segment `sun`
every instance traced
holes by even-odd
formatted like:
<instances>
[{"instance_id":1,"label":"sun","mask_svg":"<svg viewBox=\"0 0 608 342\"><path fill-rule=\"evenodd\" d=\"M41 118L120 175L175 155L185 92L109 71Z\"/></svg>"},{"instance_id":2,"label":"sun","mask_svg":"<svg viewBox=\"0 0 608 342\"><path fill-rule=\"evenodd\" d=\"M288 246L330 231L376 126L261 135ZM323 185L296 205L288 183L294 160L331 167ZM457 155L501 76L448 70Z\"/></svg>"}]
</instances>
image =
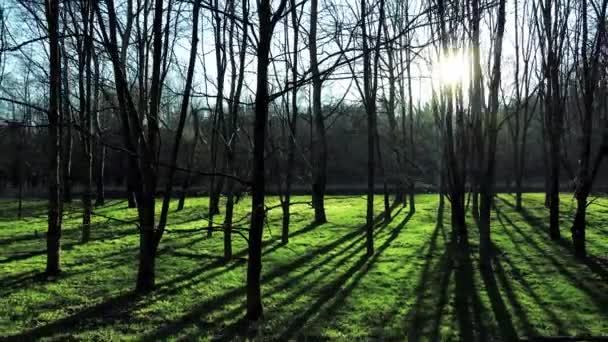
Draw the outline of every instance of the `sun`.
<instances>
[{"instance_id":1,"label":"sun","mask_svg":"<svg viewBox=\"0 0 608 342\"><path fill-rule=\"evenodd\" d=\"M432 74L433 84L436 86L461 86L466 87L469 80L469 67L470 61L466 52L462 51L442 55L436 59L432 66Z\"/></svg>"}]
</instances>

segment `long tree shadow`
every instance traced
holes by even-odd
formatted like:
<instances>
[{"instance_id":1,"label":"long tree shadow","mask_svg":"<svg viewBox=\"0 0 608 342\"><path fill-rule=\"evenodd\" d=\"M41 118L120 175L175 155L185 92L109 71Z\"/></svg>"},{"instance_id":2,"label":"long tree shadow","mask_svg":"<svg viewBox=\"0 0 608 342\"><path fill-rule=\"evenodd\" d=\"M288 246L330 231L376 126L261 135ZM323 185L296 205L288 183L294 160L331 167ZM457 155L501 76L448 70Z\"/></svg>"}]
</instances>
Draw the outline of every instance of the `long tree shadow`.
<instances>
[{"instance_id":1,"label":"long tree shadow","mask_svg":"<svg viewBox=\"0 0 608 342\"><path fill-rule=\"evenodd\" d=\"M452 230L444 251L435 266L431 269L432 259L431 253L428 255L416 290L417 296L414 306L408 316L411 317L408 335L409 341L416 341L427 335L432 340L440 340L439 334L444 308L449 301L450 278L454 277L454 297L453 306L460 341L484 341L488 340L489 335L483 319L485 314L485 309L481 301L479 293L474 280L474 269L467 235L458 235ZM431 238L431 247L436 245L437 237L440 231L446 240L443 224L444 208L440 207L437 214L437 226ZM425 330L428 320L432 320L429 332ZM426 304L429 300L437 302L433 304ZM427 309L435 311L431 313L426 312Z\"/></svg>"},{"instance_id":2,"label":"long tree shadow","mask_svg":"<svg viewBox=\"0 0 608 342\"><path fill-rule=\"evenodd\" d=\"M87 308L67 317L29 330L8 338L14 340L28 340L59 335L59 334L77 331L78 323L89 320L95 320L97 327L111 324L117 320L98 319L111 315L119 320L127 320L133 311L142 306L149 305L145 298L128 292ZM154 301L177 293L185 288L193 286L201 281L207 281L229 270L244 264L243 262L234 262L227 266L222 259L218 258L214 261L196 269L158 284L158 290L154 292ZM176 321L170 323L149 335L150 337L157 336L169 336L190 322L198 322L204 313L212 311L223 305L243 296L245 292L244 286L227 291L196 306L192 311ZM318 248L286 265L273 269L270 273L263 275L263 282L266 283L275 278L281 279L295 269L307 264L318 255L322 255L355 238L362 237L362 228L358 228L327 245ZM246 248L235 254L236 259L247 254ZM324 263L338 256L338 254L329 254ZM285 282L281 287L289 287L291 282ZM217 268L218 272L204 273ZM233 314L237 311L233 310L226 314ZM194 254L186 257L196 257Z\"/></svg>"},{"instance_id":3,"label":"long tree shadow","mask_svg":"<svg viewBox=\"0 0 608 342\"><path fill-rule=\"evenodd\" d=\"M299 334L302 329L305 329L306 325L312 316L317 315L317 320L326 319L332 316L336 309L342 306L348 296L361 280L369 271L374 264L382 254L399 235L413 215L413 213L409 213L390 233L388 237L372 256L368 258L367 255L362 255L358 261L337 278L325 286L319 291L320 295L316 301L306 310L296 318L292 319L289 325L279 337L280 340L288 340ZM321 312L321 308L326 305L332 299L334 300ZM345 288L344 285L352 278L353 278ZM363 250L362 244L358 250Z\"/></svg>"},{"instance_id":4,"label":"long tree shadow","mask_svg":"<svg viewBox=\"0 0 608 342\"><path fill-rule=\"evenodd\" d=\"M111 226L106 222L99 222L91 225L92 235L90 242L99 241L107 242L115 240L120 240L126 236L138 234L135 228L123 226L119 229L103 229ZM12 252L10 256L0 260L0 265L23 260L46 254L46 248L31 250L21 250L28 248L28 245L18 247L20 250L19 252ZM61 250L68 251L75 247L85 245L80 239L81 231L80 227L74 229L68 229L62 232L64 234ZM42 234L38 235L35 235L26 239L22 239L21 242L30 241L37 241L43 244L46 238L46 234ZM17 247L12 248L17 250Z\"/></svg>"},{"instance_id":5,"label":"long tree shadow","mask_svg":"<svg viewBox=\"0 0 608 342\"><path fill-rule=\"evenodd\" d=\"M400 208L396 211L393 210L400 204L394 201L390 208L391 217L387 220L385 219L386 213L379 214L375 217L373 222L374 226L381 224L384 226L388 225L394 218L400 214L402 208ZM295 231L289 234L290 239L305 234L314 230L323 224L312 222L302 228ZM275 251L285 244L277 244L263 251L263 255L271 253ZM364 229L365 227L360 228Z\"/></svg>"},{"instance_id":6,"label":"long tree shadow","mask_svg":"<svg viewBox=\"0 0 608 342\"><path fill-rule=\"evenodd\" d=\"M518 340L518 335L513 323L513 320L502 297L501 291L499 289L494 272L494 270L489 267L480 267L481 275L488 295L494 316L497 322L501 337L507 341L514 341ZM503 270L497 258L493 258L492 262L494 267ZM500 251L496 245L493 245L494 251L492 252L496 253Z\"/></svg>"},{"instance_id":7,"label":"long tree shadow","mask_svg":"<svg viewBox=\"0 0 608 342\"><path fill-rule=\"evenodd\" d=\"M342 265L357 254L363 248L364 232L365 224L335 240L328 244L312 250L287 264L275 266L271 271L262 275L262 282L264 291L270 293L283 291L292 287L314 271L334 260L336 260L335 268ZM214 309L212 304L219 302L224 306L245 294L245 287L240 287L224 293L220 296L199 304L177 320L173 321L146 335L143 339L155 337L166 338L175 334L190 325L195 325L202 330L213 323L201 322L201 317L204 317ZM243 320L238 320L223 329L217 339L230 340L242 336L249 336L251 332ZM225 318L232 318L241 313L245 306L245 302L234 309L223 314L219 317L215 316L216 321ZM306 265L308 267L292 277L284 277ZM333 253L327 253L331 251L347 243L340 251ZM320 261L309 264L320 255L324 256ZM381 224L374 234L378 234L385 225ZM279 284L270 284L275 279L282 279ZM382 218L382 214L375 218L377 222ZM359 260L355 265L360 265L363 261Z\"/></svg>"},{"instance_id":8,"label":"long tree shadow","mask_svg":"<svg viewBox=\"0 0 608 342\"><path fill-rule=\"evenodd\" d=\"M545 255L548 261L563 275L567 277L570 282L578 288L587 293L590 298L594 298L594 303L600 307L606 307L608 304L608 296L604 293L600 292L596 289L580 279L571 271L564 266L565 261L564 257L557 258L555 255L570 255L573 263L579 263L580 261L573 257L571 250L562 239L557 241L549 240L545 244L551 251L544 250L533 237L526 233L509 219L507 215L502 214L502 218L520 235L528 242L528 244L540 254ZM588 259L582 263L588 266L589 270L604 279L608 279L607 271L600 265ZM540 227L544 230L548 230L547 224L538 218L528 213L522 214L522 218L530 225L534 227ZM531 229L532 234L538 234L540 230ZM510 204L501 197L498 198L508 205ZM500 210L497 205L497 214L501 215ZM549 236L542 236L541 238L547 240Z\"/></svg>"},{"instance_id":9,"label":"long tree shadow","mask_svg":"<svg viewBox=\"0 0 608 342\"><path fill-rule=\"evenodd\" d=\"M438 247L438 238L441 232L444 237L444 206L440 205L437 210L436 226L429 240L428 244L429 248L425 254L425 262L419 277L418 283L415 289L416 297L413 307L406 316L409 321L407 332L408 338L411 342L421 339L428 321L428 320L433 319L430 335L432 340L437 340L439 335L439 328L443 313L443 309L447 303L448 299L448 293L449 281L453 272L453 261L446 249L439 258L439 259L433 267L433 256ZM433 300L437 297L437 303L427 303L426 300ZM425 310L435 308L432 314Z\"/></svg>"},{"instance_id":10,"label":"long tree shadow","mask_svg":"<svg viewBox=\"0 0 608 342\"><path fill-rule=\"evenodd\" d=\"M474 269L471 257L471 253L467 234L465 234L450 241L448 248L454 259L455 263L454 269L455 277L455 299L454 304L456 311L456 317L459 330L460 340L465 341L473 341L475 340L484 341L488 340L488 335L487 328L484 324L482 318L485 314L474 279Z\"/></svg>"},{"instance_id":11,"label":"long tree shadow","mask_svg":"<svg viewBox=\"0 0 608 342\"><path fill-rule=\"evenodd\" d=\"M525 331L528 336L537 336L536 331L529 325L529 321L526 319L527 315L523 309L517 302L513 289L508 279L511 278L517 281L534 301L539 308L544 312L548 319L555 327L560 335L566 334L566 325L558 315L548 307L546 302L534 289L532 285L526 279L523 273L517 266L517 262L511 260L505 252L500 255L500 260L504 261L511 271L510 277L508 277L501 263L497 262L495 264L498 278L504 286L508 298L517 312L517 317L522 318L524 325ZM520 229L503 213L500 208L496 207L497 220L501 223L503 230L515 246L521 243L527 243L534 242L526 235L522 235L520 240L516 239L512 231L505 226L503 222L505 222L516 231ZM516 249L520 256L528 260L529 256L517 247ZM543 252L543 257L548 254ZM557 295L554 290L552 295Z\"/></svg>"},{"instance_id":12,"label":"long tree shadow","mask_svg":"<svg viewBox=\"0 0 608 342\"><path fill-rule=\"evenodd\" d=\"M22 206L22 216L24 217L43 214L47 208L47 202L38 200L24 199ZM12 199L8 204L5 200L0 201L0 221L12 221L17 219L18 214L17 201L16 199Z\"/></svg>"},{"instance_id":13,"label":"long tree shadow","mask_svg":"<svg viewBox=\"0 0 608 342\"><path fill-rule=\"evenodd\" d=\"M513 263L507 255L502 251L500 247L494 244L494 249L496 257L493 264L494 268L494 274L498 279L512 308L513 308L517 317L522 324L526 336L535 336L536 332L534 328L530 323L527 312L519 301L511 283L511 279L514 275L508 277L502 264L502 259L506 262L516 274L521 274L513 267ZM506 235L508 236L516 250L521 256L525 256L518 243L507 229L501 217L499 209L495 207L496 217ZM563 323L557 317L555 313L542 306L554 323L563 330ZM522 279L522 284L527 291L535 300L539 300L538 296L521 276L518 277Z\"/></svg>"},{"instance_id":14,"label":"long tree shadow","mask_svg":"<svg viewBox=\"0 0 608 342\"><path fill-rule=\"evenodd\" d=\"M105 325L110 325L117 321L128 321L131 317L133 311L142 306L149 305L148 296L138 294L132 291L127 291L95 305L87 307L78 312L63 318L12 336L8 336L6 340L13 341L35 340L46 337L51 337L63 334L71 335L79 330L84 322L94 320L97 327L101 327ZM225 265L223 260L218 259L192 271L170 279L158 284L154 300L160 300L165 297L178 293L181 289L193 285L189 281L205 272ZM241 290L237 291L229 291L213 300L208 303L210 307L217 306L230 297L238 295Z\"/></svg>"}]
</instances>

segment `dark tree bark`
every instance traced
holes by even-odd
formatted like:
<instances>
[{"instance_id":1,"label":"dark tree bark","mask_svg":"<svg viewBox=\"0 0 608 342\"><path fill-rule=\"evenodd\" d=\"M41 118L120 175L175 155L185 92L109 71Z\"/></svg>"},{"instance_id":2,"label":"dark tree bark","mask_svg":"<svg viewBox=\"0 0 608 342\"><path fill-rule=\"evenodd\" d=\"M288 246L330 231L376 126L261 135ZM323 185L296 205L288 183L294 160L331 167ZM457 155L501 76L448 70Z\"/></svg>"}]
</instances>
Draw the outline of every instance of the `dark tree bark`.
<instances>
[{"instance_id":1,"label":"dark tree bark","mask_svg":"<svg viewBox=\"0 0 608 342\"><path fill-rule=\"evenodd\" d=\"M152 290L155 284L155 260L157 248L164 231L166 219L166 209L162 212L158 227L155 226L155 200L158 172L160 144L159 113L160 100L162 93L161 63L163 46L162 19L164 9L162 0L155 0L152 30L152 75L150 83L149 110L146 109L147 129L141 124L143 116L136 107L124 71L124 63L117 48L117 36L118 24L113 0L106 0L108 20L104 20L99 6L95 7L102 36L113 66L113 72L117 90L126 149L133 160L137 160L137 175L139 180L136 184L139 235L140 239L139 261L136 288L137 292L146 292ZM106 32L105 21L110 27ZM180 120L184 121L184 115L180 115ZM169 171L174 172L175 167L171 167ZM185 92L185 96L189 96L189 92ZM177 157L172 155L172 161ZM174 145L174 155L176 150Z\"/></svg>"},{"instance_id":2,"label":"dark tree bark","mask_svg":"<svg viewBox=\"0 0 608 342\"><path fill-rule=\"evenodd\" d=\"M559 223L560 193L560 177L562 142L564 119L564 102L562 98L562 82L560 78L560 66L563 53L562 49L568 25L563 24L568 20L568 10L565 16L554 17L552 11L558 12L564 4L558 1L545 0L540 13L542 20L537 24L539 27L538 32L541 43L542 65L544 89L545 110L545 129L548 140L548 154L549 158L548 171L548 196L550 216L549 221L549 232L551 239L556 240L561 238Z\"/></svg>"},{"instance_id":3,"label":"dark tree bark","mask_svg":"<svg viewBox=\"0 0 608 342\"><path fill-rule=\"evenodd\" d=\"M213 173L217 172L219 148L225 144L219 141L221 136L223 142L226 138L225 134L224 101L224 89L226 65L226 45L222 37L225 26L220 13L219 0L213 2L214 9L213 18L213 26L215 46L215 52L217 71L217 76L216 80L217 88L217 94L214 115L212 125L210 152L211 162L211 168ZM210 238L212 234L213 216L220 213L219 208L220 196L224 181L223 177L219 178L214 175L210 176L209 193L209 198L208 217L209 227L207 235ZM221 157L222 163L225 164L227 158ZM220 169L224 172L224 167ZM225 155L225 149L222 149L224 153Z\"/></svg>"},{"instance_id":4,"label":"dark tree bark","mask_svg":"<svg viewBox=\"0 0 608 342\"><path fill-rule=\"evenodd\" d=\"M63 61L63 75L62 79L63 85L63 97L61 102L63 106L63 112L60 118L60 132L64 135L62 138L64 142L59 144L63 147L62 155L63 153L62 160L63 161L61 178L63 183L63 201L69 204L72 200L72 194L71 190L72 186L71 177L72 161L73 139L72 129L73 125L73 117L71 112L69 79L68 75L69 69L68 60L64 45L61 43L61 54L64 55Z\"/></svg>"},{"instance_id":5,"label":"dark tree bark","mask_svg":"<svg viewBox=\"0 0 608 342\"><path fill-rule=\"evenodd\" d=\"M325 123L324 117L322 111L321 99L322 79L318 68L317 51L317 28L318 6L318 0L311 0L311 10L310 25L309 44L310 60L312 76L312 114L314 121L314 134L315 142L312 146L313 160L313 172L312 199L315 215L314 220L315 224L322 224L327 222L324 203L327 178L327 147Z\"/></svg>"},{"instance_id":6,"label":"dark tree bark","mask_svg":"<svg viewBox=\"0 0 608 342\"><path fill-rule=\"evenodd\" d=\"M361 8L361 24L363 47L362 55L363 57L363 85L362 96L367 118L367 146L368 150L367 173L366 228L366 248L367 256L374 255L374 243L373 239L374 221L374 204L375 182L375 156L376 116L377 109L376 104L378 82L378 73L380 54L380 45L384 20L385 16L384 9L385 0L380 0L379 17L377 33L375 41L373 60L372 59L372 51L368 45L372 40L368 33L368 9L366 0L361 0L360 4Z\"/></svg>"},{"instance_id":7,"label":"dark tree bark","mask_svg":"<svg viewBox=\"0 0 608 342\"><path fill-rule=\"evenodd\" d=\"M62 214L62 201L60 188L61 146L61 137L58 125L60 121L60 110L59 106L61 83L61 66L58 27L59 15L59 4L57 0L46 0L46 9L47 25L49 33L49 60L50 70L48 123L49 121L49 187L48 210L48 227L46 240L47 248L47 255L46 274L49 276L57 276L60 272L60 245Z\"/></svg>"},{"instance_id":8,"label":"dark tree bark","mask_svg":"<svg viewBox=\"0 0 608 342\"><path fill-rule=\"evenodd\" d=\"M246 24L243 28L243 33L239 53L239 58L238 69L236 62L234 48L235 29L236 23L235 16L235 0L230 0L229 5L232 16L230 20L229 39L228 43L232 73L230 85L230 99L228 121L228 128L226 134L228 137L228 142L226 148L226 160L227 170L229 174L236 176L237 172L235 164L235 151L238 135L238 120L240 107L240 103L245 71L245 57L247 46L247 38L248 28ZM233 221L235 200L234 191L235 181L228 178L227 183L226 205L224 223L224 259L229 261L232 257L232 237ZM242 1L242 13L245 18L247 15L247 5L246 0Z\"/></svg>"},{"instance_id":9,"label":"dark tree bark","mask_svg":"<svg viewBox=\"0 0 608 342\"><path fill-rule=\"evenodd\" d=\"M193 140L191 144L189 153L186 165L186 169L189 170L191 169L194 163L194 159L196 154L196 149L200 133L199 123L199 119L198 114L196 110L191 110L193 130L194 130L194 135ZM185 203L186 194L191 184L192 180L192 172L186 171L180 192L178 202L177 211L183 210Z\"/></svg>"},{"instance_id":10,"label":"dark tree bark","mask_svg":"<svg viewBox=\"0 0 608 342\"><path fill-rule=\"evenodd\" d=\"M297 103L298 87L293 87L291 94L291 117L288 117L288 127L289 131L288 138L288 145L284 200L283 198L282 205L283 214L282 219L282 228L281 239L283 244L287 244L289 240L290 210L291 194L291 189L293 181L293 175L294 171L298 113ZM299 22L296 10L296 4L295 0L290 0L291 12L291 19L293 30L293 55L291 65L292 82L296 83L298 75L298 62Z\"/></svg>"},{"instance_id":11,"label":"dark tree bark","mask_svg":"<svg viewBox=\"0 0 608 342\"><path fill-rule=\"evenodd\" d=\"M180 108L180 112L177 130L175 134L171 155L170 166L167 178L158 227L155 233L154 240L154 251L156 251L163 234L167 221L169 208L173 186L174 177L184 129L187 117L191 93L196 59L197 55L198 37L199 11L200 4L196 1L193 6L193 19L190 51L189 62L187 70L183 96Z\"/></svg>"},{"instance_id":12,"label":"dark tree bark","mask_svg":"<svg viewBox=\"0 0 608 342\"><path fill-rule=\"evenodd\" d=\"M487 122L485 126L486 131L484 135L487 140L487 144L483 147L486 151L484 156L484 168L481 180L480 189L480 213L479 226L480 242L479 249L481 265L487 267L491 265L492 248L491 235L491 210L493 205L495 180L496 156L496 149L498 133L497 115L498 115L501 74L502 43L504 34L506 5L505 0L501 0L498 5L497 24L495 34L493 38L494 43L493 54L493 63L489 89L488 108ZM475 29L473 34L474 40L474 67L480 71L479 54L479 35L478 27L479 20L474 25ZM477 0L473 0L473 9L477 12L475 21L479 19L479 9ZM481 95L481 74L474 73L479 77L478 84L479 95Z\"/></svg>"},{"instance_id":13,"label":"dark tree bark","mask_svg":"<svg viewBox=\"0 0 608 342\"><path fill-rule=\"evenodd\" d=\"M414 143L414 115L413 104L412 87L411 64L412 59L411 56L411 50L409 47L406 52L406 56L407 62L406 67L406 71L408 83L408 100L409 122L409 144L410 150L409 157L412 161L416 161L416 146ZM413 213L416 211L415 198L415 178L410 175L409 188L408 190L409 194L410 212ZM406 20L409 20L408 12L409 4L406 7ZM410 42L410 32L408 29L408 45ZM404 133L405 135L405 127L403 127ZM402 115L406 115L404 111ZM406 202L404 198L404 205Z\"/></svg>"},{"instance_id":14,"label":"dark tree bark","mask_svg":"<svg viewBox=\"0 0 608 342\"><path fill-rule=\"evenodd\" d=\"M462 99L458 97L451 85L442 85L434 102L435 109L442 132L442 152L444 156L445 178L445 184L451 205L452 232L455 237L466 238L467 234L465 215L465 201L466 167L465 163L466 155L464 111L455 104ZM444 57L450 55L450 36L446 24L450 22L446 14L445 1L437 0L437 7L438 33L440 37L440 50Z\"/></svg>"},{"instance_id":15,"label":"dark tree bark","mask_svg":"<svg viewBox=\"0 0 608 342\"><path fill-rule=\"evenodd\" d=\"M593 121L595 95L599 80L598 76L601 51L606 30L605 21L606 8L608 1L603 0L599 16L600 20L595 28L595 44L592 51L588 51L589 34L588 9L587 0L582 0L581 7L582 31L581 50L582 68L580 80L582 91L583 111L581 119L582 137L580 149L578 171L575 181L575 194L577 206L574 220L571 230L573 244L575 255L580 258L585 258L587 254L586 247L586 220L587 200L590 193L605 152L605 145L601 147L591 166L591 141L593 129ZM603 143L608 142L608 129L604 129Z\"/></svg>"},{"instance_id":16,"label":"dark tree bark","mask_svg":"<svg viewBox=\"0 0 608 342\"><path fill-rule=\"evenodd\" d=\"M247 309L246 318L251 321L258 321L263 315L263 309L262 305L260 279L262 264L262 241L263 227L266 213L265 206L265 169L264 150L269 103L268 82L268 73L270 46L274 27L282 15L286 4L286 0L281 0L280 5L273 16L270 0L259 0L258 6L259 30L258 34L259 40L256 48L257 62L257 83L255 99L254 142L253 169L252 189L251 226L249 231L248 246L247 292Z\"/></svg>"},{"instance_id":17,"label":"dark tree bark","mask_svg":"<svg viewBox=\"0 0 608 342\"><path fill-rule=\"evenodd\" d=\"M96 151L94 155L96 191L96 195L95 206L103 206L105 202L104 175L105 169L105 162L106 148L102 141L102 130L100 120L99 104L100 88L100 74L98 58L93 53L94 73L94 85L93 108L93 119L95 130L95 134L94 138Z\"/></svg>"},{"instance_id":18,"label":"dark tree bark","mask_svg":"<svg viewBox=\"0 0 608 342\"><path fill-rule=\"evenodd\" d=\"M91 1L85 1L80 4L80 19L77 19L76 12L69 3L68 8L72 19L75 23L81 20L82 24L82 31L79 26L75 25L78 68L78 84L79 102L80 132L83 147L84 159L86 165L82 204L83 202L83 216L81 242L85 243L89 241L91 232L90 229L92 205L93 150L92 139L93 133L92 129L91 106L91 63L93 44L92 40L93 28L93 13Z\"/></svg>"}]
</instances>

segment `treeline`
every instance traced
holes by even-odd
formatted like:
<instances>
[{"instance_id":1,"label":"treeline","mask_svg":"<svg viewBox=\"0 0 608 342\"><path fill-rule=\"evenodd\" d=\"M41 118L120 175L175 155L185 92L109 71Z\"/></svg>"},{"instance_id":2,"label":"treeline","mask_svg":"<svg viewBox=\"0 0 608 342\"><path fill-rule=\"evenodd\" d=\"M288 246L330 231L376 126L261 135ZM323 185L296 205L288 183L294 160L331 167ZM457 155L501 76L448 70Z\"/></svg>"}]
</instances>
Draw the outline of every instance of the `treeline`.
<instances>
[{"instance_id":1,"label":"treeline","mask_svg":"<svg viewBox=\"0 0 608 342\"><path fill-rule=\"evenodd\" d=\"M47 135L46 128L24 126L23 114L17 109L4 124L3 133L0 137L0 152L4 157L0 163L0 196L18 196L20 184L24 187L25 195L29 197L40 197L45 195L47 179L46 171ZM336 110L336 119L327 130L328 152L327 184L329 193L354 193L362 191L366 179L365 130L365 119L362 106L353 105L342 105ZM93 191L101 196L107 193L112 198L125 196L127 179L124 170L128 167L127 154L120 150L120 127L116 127L117 114L109 110L100 114L100 122L105 122L104 141L108 144L103 155L103 174L99 168L94 170L95 178L101 177ZM416 172L411 174L418 186L418 192L437 192L439 175L437 160L439 152L434 133L436 128L429 108L416 108L415 134L416 148L420 153L412 167ZM522 179L522 191L544 191L545 168L544 153L542 149L542 130L538 110L529 130L525 150L525 168ZM190 116L191 124L184 131L184 144L190 149L195 148L192 157L182 154L179 160L179 165L185 165L192 158L191 168L198 170L210 170L209 145L205 137L210 136L209 112L198 109L199 114ZM298 117L300 135L296 137L299 154L294 163L294 185L298 193L309 193L311 174L308 165L311 151L310 118ZM515 154L510 129L506 127L499 134L497 185L501 192L516 192ZM85 168L82 146L76 143L70 156L70 179L65 182L81 194ZM572 181L576 164L576 144L568 144L564 149L562 191L573 191ZM391 156L392 148L388 139L389 124L384 113L380 111L378 121L382 155ZM247 141L239 141L236 146L237 164L242 170L248 167L251 147ZM206 177L190 177L188 193L204 195L209 193ZM398 182L399 167L393 158L386 158L387 177L393 189ZM160 129L163 140L170 138L175 130L175 116L167 116L169 127ZM600 171L596 190L604 192L608 181L605 172ZM250 121L238 123L245 130L251 131L251 112L246 110L243 114ZM271 121L277 122L270 130L281 126L283 118L271 112ZM188 176L186 172L177 172L175 181L181 185ZM285 169L284 158L279 163L272 172L282 174ZM196 119L201 130L196 145L193 127ZM506 125L509 113L508 109L502 109L500 114ZM601 135L596 133L592 138L597 149L601 140ZM169 152L165 147L161 151L161 160L168 160ZM569 141L576 138L570 129L566 134ZM45 117L39 117L39 126L45 126ZM268 134L272 136L281 136L277 129ZM279 189L271 184L271 193L276 193ZM63 162L68 163L68 157Z\"/></svg>"}]
</instances>

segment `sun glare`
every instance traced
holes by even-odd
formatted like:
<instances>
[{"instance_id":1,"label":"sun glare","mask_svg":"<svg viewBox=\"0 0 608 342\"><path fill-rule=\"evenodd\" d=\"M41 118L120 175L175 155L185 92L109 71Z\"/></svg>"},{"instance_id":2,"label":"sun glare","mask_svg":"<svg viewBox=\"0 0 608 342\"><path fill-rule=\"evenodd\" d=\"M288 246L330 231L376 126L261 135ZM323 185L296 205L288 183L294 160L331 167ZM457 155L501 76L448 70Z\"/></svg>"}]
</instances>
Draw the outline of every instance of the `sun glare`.
<instances>
[{"instance_id":1,"label":"sun glare","mask_svg":"<svg viewBox=\"0 0 608 342\"><path fill-rule=\"evenodd\" d=\"M459 85L467 87L469 77L469 61L466 53L462 51L450 54L443 55L436 60L433 64L432 77L434 86L455 86Z\"/></svg>"}]
</instances>

